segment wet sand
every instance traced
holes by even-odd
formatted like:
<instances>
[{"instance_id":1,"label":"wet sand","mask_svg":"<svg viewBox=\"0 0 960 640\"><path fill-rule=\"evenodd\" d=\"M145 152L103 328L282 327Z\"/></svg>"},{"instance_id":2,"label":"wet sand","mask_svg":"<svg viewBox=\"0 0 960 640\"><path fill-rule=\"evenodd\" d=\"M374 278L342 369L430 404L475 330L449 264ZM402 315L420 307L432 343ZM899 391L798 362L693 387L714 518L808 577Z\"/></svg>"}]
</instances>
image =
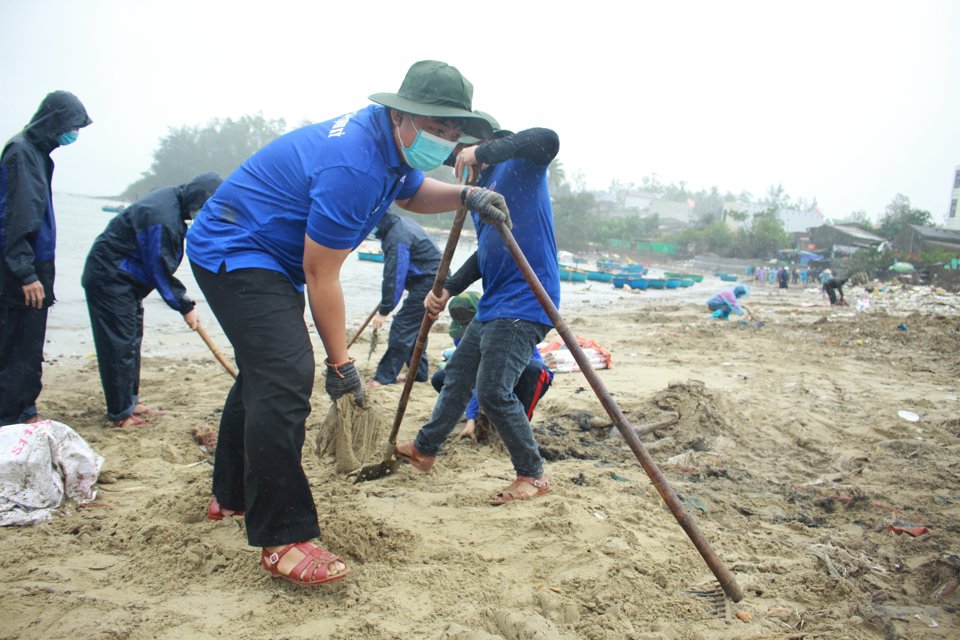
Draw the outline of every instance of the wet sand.
<instances>
[{"instance_id":1,"label":"wet sand","mask_svg":"<svg viewBox=\"0 0 960 640\"><path fill-rule=\"evenodd\" d=\"M596 341L613 353L613 368L598 373L632 425L645 425L676 414L679 421L642 437L657 463L746 595L738 605L690 594L714 583L711 574L621 438L615 434L582 374L558 374L533 421L555 490L543 499L491 508L485 500L513 479L508 458L499 444L449 440L435 472L423 476L405 465L394 477L354 486L315 453L314 436L330 405L318 380L303 458L321 517L322 544L345 557L353 573L343 582L307 590L272 578L258 566L258 550L247 546L241 521L206 522L212 459L191 437L197 427L215 426L231 380L200 343L183 359L147 357L140 396L165 412L146 427L120 431L106 426L94 357L60 357L46 365L40 412L75 428L106 460L95 506L65 505L52 521L38 526L0 529L0 639L419 638L439 639L954 638L960 635L957 593L938 600L935 595L958 571L942 558L958 550L960 419L958 415L960 308L955 297L928 290L889 289L880 296L854 290L847 299L871 299L869 311L828 307L817 292L757 288L748 300L764 324L712 321L702 303L720 284L704 282L682 298L621 292L592 303L589 294L562 309L573 332ZM425 383L414 387L400 436L410 438L429 415L437 394ZM394 385L369 392L387 434L401 389ZM434 327L429 348L433 363L450 343L443 320ZM380 353L367 360L366 336L353 351L369 378ZM930 532L916 538L890 531L890 525L923 525ZM900 409L920 415L916 423L898 417Z\"/></svg>"}]
</instances>

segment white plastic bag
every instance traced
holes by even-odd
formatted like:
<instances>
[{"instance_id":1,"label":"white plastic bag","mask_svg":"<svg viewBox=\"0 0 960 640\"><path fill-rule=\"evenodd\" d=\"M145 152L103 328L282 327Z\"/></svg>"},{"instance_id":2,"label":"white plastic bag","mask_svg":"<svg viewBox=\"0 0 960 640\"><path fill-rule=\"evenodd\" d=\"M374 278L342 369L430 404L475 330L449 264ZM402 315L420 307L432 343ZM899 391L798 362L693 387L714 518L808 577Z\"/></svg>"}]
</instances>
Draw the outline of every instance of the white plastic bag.
<instances>
[{"instance_id":1,"label":"white plastic bag","mask_svg":"<svg viewBox=\"0 0 960 640\"><path fill-rule=\"evenodd\" d=\"M64 496L82 503L93 500L96 494L94 487L104 460L69 426L49 419L32 424L14 424L0 428L0 526L35 524L50 519L54 509L60 506Z\"/></svg>"}]
</instances>

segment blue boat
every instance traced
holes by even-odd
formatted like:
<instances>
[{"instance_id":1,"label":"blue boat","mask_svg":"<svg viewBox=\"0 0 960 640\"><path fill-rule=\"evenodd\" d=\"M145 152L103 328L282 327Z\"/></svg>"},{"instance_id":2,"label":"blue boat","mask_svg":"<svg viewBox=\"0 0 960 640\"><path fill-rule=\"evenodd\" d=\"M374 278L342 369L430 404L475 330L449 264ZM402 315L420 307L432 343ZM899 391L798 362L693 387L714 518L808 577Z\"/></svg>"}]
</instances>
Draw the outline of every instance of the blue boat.
<instances>
[{"instance_id":1,"label":"blue boat","mask_svg":"<svg viewBox=\"0 0 960 640\"><path fill-rule=\"evenodd\" d=\"M647 279L648 287L654 289L665 289L667 282L665 279Z\"/></svg>"},{"instance_id":2,"label":"blue boat","mask_svg":"<svg viewBox=\"0 0 960 640\"><path fill-rule=\"evenodd\" d=\"M649 281L644 278L628 278L627 283L631 289L640 290L646 290L649 286Z\"/></svg>"},{"instance_id":3,"label":"blue boat","mask_svg":"<svg viewBox=\"0 0 960 640\"><path fill-rule=\"evenodd\" d=\"M677 279L666 279L666 289L675 289L680 287L681 280Z\"/></svg>"},{"instance_id":4,"label":"blue boat","mask_svg":"<svg viewBox=\"0 0 960 640\"><path fill-rule=\"evenodd\" d=\"M615 275L612 279L613 286L618 289L622 289L627 281L627 277L623 275Z\"/></svg>"},{"instance_id":5,"label":"blue boat","mask_svg":"<svg viewBox=\"0 0 960 640\"><path fill-rule=\"evenodd\" d=\"M587 271L587 279L589 280L603 282L610 282L614 279L614 274L609 272L601 271Z\"/></svg>"},{"instance_id":6,"label":"blue boat","mask_svg":"<svg viewBox=\"0 0 960 640\"><path fill-rule=\"evenodd\" d=\"M738 276L724 273L717 274L722 281L733 282L738 281Z\"/></svg>"},{"instance_id":7,"label":"blue boat","mask_svg":"<svg viewBox=\"0 0 960 640\"><path fill-rule=\"evenodd\" d=\"M369 261L383 263L384 261L384 254L381 252L375 252L357 251L359 260L364 261Z\"/></svg>"}]
</instances>

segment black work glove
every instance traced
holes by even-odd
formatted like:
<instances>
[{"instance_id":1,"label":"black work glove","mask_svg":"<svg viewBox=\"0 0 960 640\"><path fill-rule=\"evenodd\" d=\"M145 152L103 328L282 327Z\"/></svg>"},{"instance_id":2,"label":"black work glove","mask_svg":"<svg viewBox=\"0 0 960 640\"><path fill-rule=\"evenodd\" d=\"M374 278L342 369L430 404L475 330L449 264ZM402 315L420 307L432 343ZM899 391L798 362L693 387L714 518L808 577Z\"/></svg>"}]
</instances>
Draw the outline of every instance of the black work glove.
<instances>
[{"instance_id":1,"label":"black work glove","mask_svg":"<svg viewBox=\"0 0 960 640\"><path fill-rule=\"evenodd\" d=\"M477 212L483 221L494 226L503 223L512 230L512 223L506 201L500 193L483 188L474 188L466 195L466 203L469 209Z\"/></svg>"},{"instance_id":2,"label":"black work glove","mask_svg":"<svg viewBox=\"0 0 960 640\"><path fill-rule=\"evenodd\" d=\"M331 364L325 361L326 367L325 391L334 402L347 393L353 393L357 406L362 406L365 399L365 394L361 378L354 364L355 360L351 359L343 364Z\"/></svg>"}]
</instances>

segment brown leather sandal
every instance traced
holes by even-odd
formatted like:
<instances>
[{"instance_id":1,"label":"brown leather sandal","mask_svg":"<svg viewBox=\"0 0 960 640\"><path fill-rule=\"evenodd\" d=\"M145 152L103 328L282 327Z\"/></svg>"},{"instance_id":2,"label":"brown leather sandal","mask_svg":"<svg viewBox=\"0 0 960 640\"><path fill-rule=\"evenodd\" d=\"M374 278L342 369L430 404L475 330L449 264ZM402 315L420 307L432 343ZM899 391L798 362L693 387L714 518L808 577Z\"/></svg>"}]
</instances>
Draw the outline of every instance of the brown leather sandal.
<instances>
[{"instance_id":1,"label":"brown leather sandal","mask_svg":"<svg viewBox=\"0 0 960 640\"><path fill-rule=\"evenodd\" d=\"M304 541L286 545L281 551L271 552L264 548L261 557L262 566L272 575L302 586L314 586L342 579L348 575L349 569L332 576L328 574L329 566L336 562L344 563L343 559L328 551L309 542ZM277 569L281 560L292 548L296 548L304 554L304 558L285 576Z\"/></svg>"},{"instance_id":2,"label":"brown leather sandal","mask_svg":"<svg viewBox=\"0 0 960 640\"><path fill-rule=\"evenodd\" d=\"M435 464L436 460L436 456L428 456L420 453L416 448L413 440L396 444L396 450L398 457L406 460L414 467L420 471L425 473L431 471Z\"/></svg>"},{"instance_id":3,"label":"brown leather sandal","mask_svg":"<svg viewBox=\"0 0 960 640\"><path fill-rule=\"evenodd\" d=\"M545 475L540 478L536 478L525 476L518 476L513 483L490 498L490 504L496 506L502 505L515 500L527 500L543 496L551 491L549 477ZM526 484L535 488L537 492L530 494L526 493L520 490L521 484Z\"/></svg>"}]
</instances>

